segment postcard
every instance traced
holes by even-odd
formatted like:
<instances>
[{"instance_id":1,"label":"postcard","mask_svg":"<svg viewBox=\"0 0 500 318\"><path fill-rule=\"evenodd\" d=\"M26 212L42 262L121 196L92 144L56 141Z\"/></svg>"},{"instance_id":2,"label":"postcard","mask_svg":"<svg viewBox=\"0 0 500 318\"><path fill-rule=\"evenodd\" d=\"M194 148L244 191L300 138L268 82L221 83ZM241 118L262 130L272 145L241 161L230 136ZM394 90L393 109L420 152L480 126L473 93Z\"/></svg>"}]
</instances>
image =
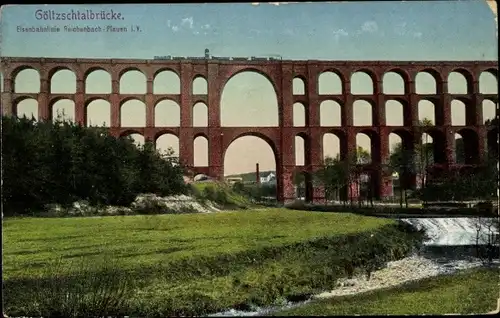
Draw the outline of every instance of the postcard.
<instances>
[{"instance_id":1,"label":"postcard","mask_svg":"<svg viewBox=\"0 0 500 318\"><path fill-rule=\"evenodd\" d=\"M287 313L298 315L487 313L498 305L490 267L498 258L498 227L467 218L448 221L408 220L408 216L459 210L453 216L480 213L490 217L498 207L498 45L496 1L339 1L310 3L301 2L185 4L6 5L1 8L0 69L3 155L5 200L4 242L5 316L50 316L56 309L79 315L80 308L93 308L92 315L168 316L175 315L237 315ZM113 280L113 300L127 277L134 281L126 286L127 294L104 309L86 299L96 290L63 292L86 297L63 298L51 309L41 290L85 283ZM417 237L394 229L387 243L375 233L374 251L365 246L364 226L375 229L396 213L409 225L427 230L426 253L414 254L395 243L400 238L414 244ZM107 258L118 276L87 276L70 268L77 280L44 277L50 282L44 285L39 271L56 258L65 264L77 257L87 261ZM215 218L163 219L163 214L199 214ZM347 214L303 212L305 210L360 213L359 226ZM358 244L331 234L346 235L358 226ZM456 299L431 287L436 280L442 288L455 288ZM324 236L328 252L306 242ZM446 259L447 267L436 260L448 257L445 250L464 260ZM32 297L13 297L28 290L37 283ZM255 210L255 214L246 213L232 219L234 210ZM378 222L368 220L366 214L378 213ZM301 256L294 244L309 251ZM417 280L415 287L400 285ZM19 214L35 218L16 219ZM470 285L469 293L459 286Z\"/></svg>"}]
</instances>

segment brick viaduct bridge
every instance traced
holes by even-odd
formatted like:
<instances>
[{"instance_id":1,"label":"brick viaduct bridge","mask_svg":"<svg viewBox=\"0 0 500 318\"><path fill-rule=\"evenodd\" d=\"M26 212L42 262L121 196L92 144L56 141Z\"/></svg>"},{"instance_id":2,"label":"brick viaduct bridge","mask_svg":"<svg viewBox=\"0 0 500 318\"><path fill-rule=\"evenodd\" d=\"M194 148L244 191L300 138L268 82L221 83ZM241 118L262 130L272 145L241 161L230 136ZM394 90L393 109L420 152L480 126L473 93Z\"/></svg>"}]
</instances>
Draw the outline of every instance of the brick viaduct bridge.
<instances>
[{"instance_id":1,"label":"brick viaduct bridge","mask_svg":"<svg viewBox=\"0 0 500 318\"><path fill-rule=\"evenodd\" d=\"M430 62L378 61L290 61L282 60L256 61L249 59L226 60L196 59L170 60L102 59L41 58L3 57L1 63L4 85L1 101L3 115L16 114L16 104L27 97L38 101L38 118L48 120L52 118L52 105L58 100L65 98L75 101L75 121L85 126L87 105L97 98L109 101L111 108L111 119L110 132L117 137L137 133L154 142L161 134L170 133L179 137L179 155L182 162L196 173L204 173L217 178L223 178L223 162L226 149L236 138L247 135L257 136L265 140L273 149L276 161L278 198L281 202L294 198L292 175L297 169L309 175L321 167L323 162L322 138L325 133L332 133L339 137L341 157L356 153L356 134L365 133L371 138L372 163L363 168L371 174L376 198L385 197L390 186L380 167L389 157L389 133L400 135L404 147L410 150L425 132L433 138L435 166L439 169L453 169L455 133L463 135L467 165L475 165L481 162L488 148L492 151L495 147L498 128L490 129L483 124L481 103L485 98L498 103L498 95L487 95L479 93L479 77L482 72L490 72L497 77L498 61L434 61ZM222 90L231 77L243 71L252 71L262 74L272 83L278 99L279 127L220 127L220 105ZM120 127L120 106L129 99L138 99L146 104L146 127ZM180 106L180 127L154 127L154 108L157 103L166 99L175 100ZM164 70L174 71L180 77L181 85L180 95L153 94L153 82L155 75ZM120 76L130 70L138 70L145 74L147 81L147 94L119 94ZM85 94L85 80L88 74L95 70L105 70L112 76L112 94ZM75 73L77 81L75 94L54 94L50 92L50 79L55 72L62 69L69 69ZM26 68L38 70L40 77L40 92L36 94L14 93L15 75ZM319 104L325 100L334 100L341 105L341 127L321 127L319 121ZM318 90L318 79L320 74L327 71L335 72L342 80L342 95L319 95ZM373 125L364 127L353 126L353 102L362 99L372 104ZM350 77L356 71L366 72L373 81L374 93L370 95L352 95L350 88ZM385 72L395 72L403 78L405 85L405 95L390 96L382 93L382 78ZM404 126L387 126L385 120L385 101L393 99L402 102L404 114ZM193 142L197 136L205 136L209 144L209 167L194 167ZM435 126L423 128L418 126L418 102L423 99L432 101L435 105ZM415 79L418 72L426 72L435 77L437 92L431 95L416 95ZM448 94L447 81L449 72L459 72L467 79L468 94ZM450 104L452 99L459 99L466 104L466 126L451 126L451 109ZM208 106L208 127L192 127L193 104L202 101ZM303 137L305 142L305 166L295 167L294 139L297 135ZM306 106L306 127L293 127L293 105L297 101ZM204 77L208 84L207 95L193 95L192 83L198 77ZM307 181L307 198L315 201L324 198L324 191ZM292 83L295 78L299 78L304 82L305 94L293 95Z\"/></svg>"}]
</instances>

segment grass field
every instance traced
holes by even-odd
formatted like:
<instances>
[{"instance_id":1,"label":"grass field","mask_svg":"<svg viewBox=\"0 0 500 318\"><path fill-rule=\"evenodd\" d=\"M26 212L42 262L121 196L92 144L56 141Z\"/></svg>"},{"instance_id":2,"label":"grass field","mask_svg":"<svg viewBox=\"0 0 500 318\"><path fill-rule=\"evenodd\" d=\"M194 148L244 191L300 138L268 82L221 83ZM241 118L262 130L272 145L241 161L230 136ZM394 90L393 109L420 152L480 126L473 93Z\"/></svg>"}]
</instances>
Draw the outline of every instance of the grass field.
<instances>
[{"instance_id":1,"label":"grass field","mask_svg":"<svg viewBox=\"0 0 500 318\"><path fill-rule=\"evenodd\" d=\"M114 258L121 266L129 268L174 261L194 256L211 256L223 253L234 253L266 246L276 246L298 242L308 239L328 235L343 235L373 229L390 222L386 220L349 214L321 213L290 211L283 209L268 209L256 211L241 211L205 214L133 216L75 218L51 218L47 219L31 218L8 219L4 220L4 274L6 279L16 276L31 275L35 272L40 272L41 266L61 257L64 262L83 257L87 259L98 259L106 256Z\"/></svg>"},{"instance_id":2,"label":"grass field","mask_svg":"<svg viewBox=\"0 0 500 318\"><path fill-rule=\"evenodd\" d=\"M92 295L112 290L126 298L126 304L120 304L123 314L153 317L177 315L199 315L251 303L259 305L269 304L285 294L289 295L315 292L326 288L339 273L332 270L356 251L371 250L370 233L374 233L382 254L393 255L405 244L405 236L394 227L394 221L345 213L327 213L296 211L284 209L263 209L203 214L129 216L74 218L11 218L4 220L4 278L6 312L13 316L47 316L55 310L63 311L63 316L81 315L80 309L99 307ZM118 284L117 276L126 278L125 292L118 292L113 284ZM69 294L78 295L70 299L80 305L67 305ZM92 315L107 315L110 313L92 311ZM91 281L87 287L80 286L82 281ZM368 257L361 252L359 259ZM82 299L81 294L91 295Z\"/></svg>"},{"instance_id":3,"label":"grass field","mask_svg":"<svg viewBox=\"0 0 500 318\"><path fill-rule=\"evenodd\" d=\"M302 307L275 313L274 316L309 316L332 315L407 315L438 314L474 314L487 313L493 311L497 308L497 301L499 297L499 279L500 269L471 269L452 275L446 275L430 278L391 289L381 290L350 296L337 297L326 300L317 300Z\"/></svg>"}]
</instances>

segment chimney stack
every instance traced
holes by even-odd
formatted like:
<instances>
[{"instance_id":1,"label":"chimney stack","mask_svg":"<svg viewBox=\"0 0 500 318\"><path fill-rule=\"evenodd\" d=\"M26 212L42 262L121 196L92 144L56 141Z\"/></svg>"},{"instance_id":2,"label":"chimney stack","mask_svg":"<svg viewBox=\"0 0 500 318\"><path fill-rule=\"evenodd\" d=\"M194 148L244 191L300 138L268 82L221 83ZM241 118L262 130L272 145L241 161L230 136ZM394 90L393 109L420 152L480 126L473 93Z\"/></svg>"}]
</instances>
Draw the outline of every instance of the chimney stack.
<instances>
[{"instance_id":1,"label":"chimney stack","mask_svg":"<svg viewBox=\"0 0 500 318\"><path fill-rule=\"evenodd\" d=\"M256 163L256 180L257 184L260 184L260 176L259 167L259 163Z\"/></svg>"}]
</instances>

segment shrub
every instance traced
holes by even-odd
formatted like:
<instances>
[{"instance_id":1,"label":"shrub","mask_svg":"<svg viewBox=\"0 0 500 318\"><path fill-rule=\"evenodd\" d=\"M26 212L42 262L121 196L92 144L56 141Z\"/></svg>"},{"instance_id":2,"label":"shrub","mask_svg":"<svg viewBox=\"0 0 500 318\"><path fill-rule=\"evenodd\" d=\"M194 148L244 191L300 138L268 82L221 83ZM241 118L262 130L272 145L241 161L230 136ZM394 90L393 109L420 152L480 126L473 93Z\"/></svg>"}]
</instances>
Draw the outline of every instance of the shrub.
<instances>
[{"instance_id":1,"label":"shrub","mask_svg":"<svg viewBox=\"0 0 500 318\"><path fill-rule=\"evenodd\" d=\"M216 190L215 197L215 202L224 205L228 203L228 196L224 188L219 188Z\"/></svg>"},{"instance_id":2,"label":"shrub","mask_svg":"<svg viewBox=\"0 0 500 318\"><path fill-rule=\"evenodd\" d=\"M216 200L216 188L210 185L208 186L206 186L203 190L203 197L207 199L207 200L214 201Z\"/></svg>"},{"instance_id":3,"label":"shrub","mask_svg":"<svg viewBox=\"0 0 500 318\"><path fill-rule=\"evenodd\" d=\"M189 187L189 191L191 195L192 196L198 200L202 201L206 200L205 199L202 192L198 187L193 184L190 184Z\"/></svg>"},{"instance_id":4,"label":"shrub","mask_svg":"<svg viewBox=\"0 0 500 318\"><path fill-rule=\"evenodd\" d=\"M245 185L241 182L235 182L232 187L232 190L237 193L241 194L245 194Z\"/></svg>"}]
</instances>

